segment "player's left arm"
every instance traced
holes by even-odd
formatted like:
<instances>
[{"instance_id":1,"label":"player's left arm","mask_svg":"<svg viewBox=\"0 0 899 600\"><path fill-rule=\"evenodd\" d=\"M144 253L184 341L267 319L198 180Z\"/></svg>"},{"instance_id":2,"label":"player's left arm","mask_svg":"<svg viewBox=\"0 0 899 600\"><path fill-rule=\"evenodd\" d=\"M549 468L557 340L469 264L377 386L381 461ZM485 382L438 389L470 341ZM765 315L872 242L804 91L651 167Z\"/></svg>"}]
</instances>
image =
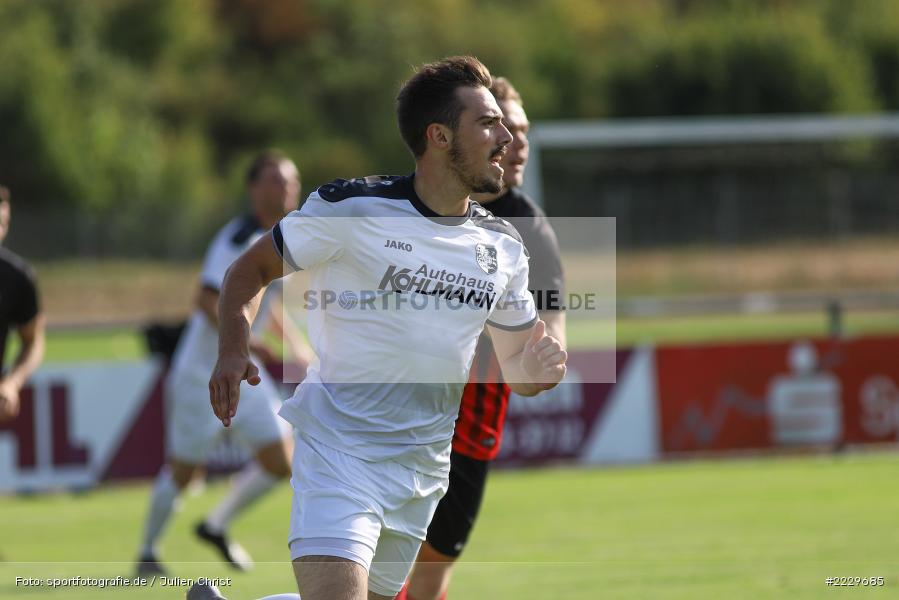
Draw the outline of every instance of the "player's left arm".
<instances>
[{"instance_id":1,"label":"player's left arm","mask_svg":"<svg viewBox=\"0 0 899 600\"><path fill-rule=\"evenodd\" d=\"M538 311L539 317L546 323L546 333L557 340L563 349L567 348L566 323L566 315L565 311L559 310L544 310Z\"/></svg>"},{"instance_id":2,"label":"player's left arm","mask_svg":"<svg viewBox=\"0 0 899 600\"><path fill-rule=\"evenodd\" d=\"M567 348L566 323L566 312L560 307L565 288L565 279L560 248L557 236L547 217L538 208L533 216L514 218L510 220L520 233L530 255L528 288L534 291L539 317L546 322L546 333L558 340L563 348Z\"/></svg>"},{"instance_id":3,"label":"player's left arm","mask_svg":"<svg viewBox=\"0 0 899 600\"><path fill-rule=\"evenodd\" d=\"M509 330L487 325L498 361L501 366L503 378L514 392L523 396L532 396L556 386L562 379L566 372L567 353L558 339L546 334L546 323L539 319L531 328L520 330Z\"/></svg>"},{"instance_id":4,"label":"player's left arm","mask_svg":"<svg viewBox=\"0 0 899 600\"><path fill-rule=\"evenodd\" d=\"M528 252L522 246L514 272L500 302L486 323L486 329L492 340L495 353L502 370L503 379L515 393L526 396L533 396L558 384L566 373L565 328L564 312L560 310L549 310L549 306L537 306L528 286L529 278ZM535 288L539 290L549 289L556 290L561 288L562 275L560 263L556 269L546 269L540 264L536 273ZM542 256L551 256L550 252L539 243L533 243ZM528 236L541 242L546 235ZM547 273L553 273L555 277L547 278ZM534 323L528 328L527 322ZM556 246L555 257L559 253ZM525 225L532 226L528 220Z\"/></svg>"},{"instance_id":5,"label":"player's left arm","mask_svg":"<svg viewBox=\"0 0 899 600\"><path fill-rule=\"evenodd\" d=\"M14 417L18 414L19 406L19 392L29 377L38 367L43 359L45 346L45 318L41 312L27 322L17 327L16 331L20 341L20 349L17 357L8 374L0 378L0 421Z\"/></svg>"}]
</instances>

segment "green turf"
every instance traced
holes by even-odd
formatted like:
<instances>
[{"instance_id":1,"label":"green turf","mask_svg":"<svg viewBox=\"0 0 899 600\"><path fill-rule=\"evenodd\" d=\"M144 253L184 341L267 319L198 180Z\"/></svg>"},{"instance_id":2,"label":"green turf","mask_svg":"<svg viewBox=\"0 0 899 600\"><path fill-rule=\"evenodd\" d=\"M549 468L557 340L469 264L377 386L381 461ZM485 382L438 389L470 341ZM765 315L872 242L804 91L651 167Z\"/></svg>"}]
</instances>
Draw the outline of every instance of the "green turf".
<instances>
[{"instance_id":1,"label":"green turf","mask_svg":"<svg viewBox=\"0 0 899 600\"><path fill-rule=\"evenodd\" d=\"M899 457L893 454L855 455L683 463L629 468L581 470L569 469L494 473L489 485L481 518L453 582L451 599L521 600L623 598L768 598L895 597L899 589L899 540L894 527L899 484ZM148 493L147 486L128 486L81 494L0 499L0 550L9 562L0 563L0 598L82 599L183 597L183 588L158 586L134 591L85 589L60 591L15 588L15 576L111 576L129 574ZM235 526L235 533L261 563L252 574L234 576L216 562L214 555L189 537L189 528L222 494L221 486L211 486L201 497L188 499L185 510L175 517L162 547L173 573L183 577L234 577L232 585L223 589L231 600L242 600L293 588L285 547L289 494L285 487L266 499ZM885 587L861 590L825 586L826 576L886 577Z\"/></svg>"},{"instance_id":2,"label":"green turf","mask_svg":"<svg viewBox=\"0 0 899 600\"><path fill-rule=\"evenodd\" d=\"M117 329L109 330L50 332L47 337L47 342L45 360L49 362L66 362L84 360L131 360L144 356L146 351L144 342L141 332L134 329Z\"/></svg>"},{"instance_id":3,"label":"green turf","mask_svg":"<svg viewBox=\"0 0 899 600\"><path fill-rule=\"evenodd\" d=\"M616 338L619 346L629 346L650 341L658 343L695 343L705 341L730 341L768 339L784 339L802 336L827 336L827 321L823 313L812 313L764 315L737 315L649 318L621 318L616 321ZM66 362L82 360L127 360L139 358L144 355L145 347L141 332L130 329L51 332L48 336L46 358L47 362ZM888 312L860 312L846 315L845 332L851 335L899 333L899 314ZM576 349L588 349L607 344L610 338L608 325L593 321L584 321L571 319L568 328L569 345Z\"/></svg>"}]
</instances>

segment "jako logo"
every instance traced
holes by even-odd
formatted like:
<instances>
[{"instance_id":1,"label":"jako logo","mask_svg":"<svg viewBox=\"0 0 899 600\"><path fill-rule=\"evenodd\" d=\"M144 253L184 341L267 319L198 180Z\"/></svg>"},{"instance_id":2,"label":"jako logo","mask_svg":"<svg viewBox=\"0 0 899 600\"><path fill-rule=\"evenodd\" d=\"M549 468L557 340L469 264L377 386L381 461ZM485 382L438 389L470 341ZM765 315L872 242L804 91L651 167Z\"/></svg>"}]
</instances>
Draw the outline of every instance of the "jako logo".
<instances>
[{"instance_id":1,"label":"jako logo","mask_svg":"<svg viewBox=\"0 0 899 600\"><path fill-rule=\"evenodd\" d=\"M403 250L407 252L412 252L413 249L411 244L403 242L392 240L387 240L384 247L387 248L391 248Z\"/></svg>"}]
</instances>

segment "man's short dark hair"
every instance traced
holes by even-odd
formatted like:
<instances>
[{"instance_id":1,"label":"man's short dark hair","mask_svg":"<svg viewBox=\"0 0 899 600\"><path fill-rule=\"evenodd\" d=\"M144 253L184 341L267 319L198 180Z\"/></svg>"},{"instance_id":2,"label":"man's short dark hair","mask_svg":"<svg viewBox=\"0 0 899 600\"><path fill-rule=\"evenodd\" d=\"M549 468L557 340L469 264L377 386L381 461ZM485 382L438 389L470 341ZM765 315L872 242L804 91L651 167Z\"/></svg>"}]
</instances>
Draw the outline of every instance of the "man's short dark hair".
<instances>
[{"instance_id":1,"label":"man's short dark hair","mask_svg":"<svg viewBox=\"0 0 899 600\"><path fill-rule=\"evenodd\" d=\"M463 107L455 92L457 88L482 86L489 89L492 83L492 78L488 69L477 58L470 56L454 56L436 62L423 65L402 87L397 98L397 116L400 132L405 142L416 158L420 157L426 150L426 130L431 123L438 123L456 130Z\"/></svg>"},{"instance_id":2,"label":"man's short dark hair","mask_svg":"<svg viewBox=\"0 0 899 600\"><path fill-rule=\"evenodd\" d=\"M496 100L497 102L508 101L512 101L517 103L523 107L523 102L521 96L508 79L502 76L493 78L493 82L490 87L490 91Z\"/></svg>"},{"instance_id":3,"label":"man's short dark hair","mask_svg":"<svg viewBox=\"0 0 899 600\"><path fill-rule=\"evenodd\" d=\"M267 149L258 154L247 170L246 175L246 184L251 185L257 181L265 168L271 165L278 166L283 162L292 160L286 154L279 150L275 149Z\"/></svg>"},{"instance_id":4,"label":"man's short dark hair","mask_svg":"<svg viewBox=\"0 0 899 600\"><path fill-rule=\"evenodd\" d=\"M0 202L4 202L9 203L11 198L10 192L8 188L0 184Z\"/></svg>"}]
</instances>

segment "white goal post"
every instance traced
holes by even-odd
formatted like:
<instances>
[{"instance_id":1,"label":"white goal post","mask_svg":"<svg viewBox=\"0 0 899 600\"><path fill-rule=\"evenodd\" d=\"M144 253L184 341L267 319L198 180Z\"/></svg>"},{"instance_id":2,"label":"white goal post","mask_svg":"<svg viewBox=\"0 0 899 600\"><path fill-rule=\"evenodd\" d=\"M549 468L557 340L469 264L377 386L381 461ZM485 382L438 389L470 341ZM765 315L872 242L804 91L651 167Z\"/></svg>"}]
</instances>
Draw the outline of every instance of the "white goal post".
<instances>
[{"instance_id":1,"label":"white goal post","mask_svg":"<svg viewBox=\"0 0 899 600\"><path fill-rule=\"evenodd\" d=\"M543 204L543 186L541 168L541 152L548 149L682 146L831 141L858 138L899 138L899 113L882 113L867 115L811 115L807 114L760 116L651 118L611 120L538 121L533 124L528 136L530 147L529 163L523 183L523 190L539 204Z\"/></svg>"}]
</instances>

